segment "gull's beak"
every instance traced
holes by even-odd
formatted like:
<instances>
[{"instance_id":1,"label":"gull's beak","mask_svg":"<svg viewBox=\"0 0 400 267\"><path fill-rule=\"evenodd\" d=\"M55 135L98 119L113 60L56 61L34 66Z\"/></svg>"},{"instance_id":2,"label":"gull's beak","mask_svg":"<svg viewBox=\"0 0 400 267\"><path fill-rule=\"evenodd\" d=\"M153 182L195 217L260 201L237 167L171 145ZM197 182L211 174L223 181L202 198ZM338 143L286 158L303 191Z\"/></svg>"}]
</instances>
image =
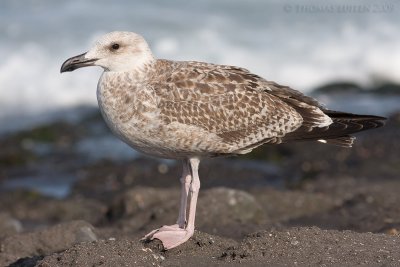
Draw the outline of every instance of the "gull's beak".
<instances>
[{"instance_id":1,"label":"gull's beak","mask_svg":"<svg viewBox=\"0 0 400 267\"><path fill-rule=\"evenodd\" d=\"M72 57L66 60L62 65L60 71L60 73L74 71L74 70L82 67L93 66L94 66L94 62L98 60L96 59L89 59L85 58L86 53L84 53L77 56Z\"/></svg>"}]
</instances>

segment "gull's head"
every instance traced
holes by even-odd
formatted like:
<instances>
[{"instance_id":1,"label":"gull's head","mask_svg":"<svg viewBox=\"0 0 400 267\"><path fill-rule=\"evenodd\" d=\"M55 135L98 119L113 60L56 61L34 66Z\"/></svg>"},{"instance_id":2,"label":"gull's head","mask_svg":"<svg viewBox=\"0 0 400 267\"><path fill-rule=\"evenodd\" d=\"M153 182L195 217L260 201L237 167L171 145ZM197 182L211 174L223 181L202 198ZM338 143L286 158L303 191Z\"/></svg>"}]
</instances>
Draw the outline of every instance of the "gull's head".
<instances>
[{"instance_id":1,"label":"gull's head","mask_svg":"<svg viewBox=\"0 0 400 267\"><path fill-rule=\"evenodd\" d=\"M89 66L100 66L106 71L111 71L120 72L136 70L140 69L144 66L154 61L154 58L147 43L142 36L132 32L122 32L116 31L103 35L88 52L79 55L68 59L61 65L61 72L72 71L79 68Z\"/></svg>"}]
</instances>

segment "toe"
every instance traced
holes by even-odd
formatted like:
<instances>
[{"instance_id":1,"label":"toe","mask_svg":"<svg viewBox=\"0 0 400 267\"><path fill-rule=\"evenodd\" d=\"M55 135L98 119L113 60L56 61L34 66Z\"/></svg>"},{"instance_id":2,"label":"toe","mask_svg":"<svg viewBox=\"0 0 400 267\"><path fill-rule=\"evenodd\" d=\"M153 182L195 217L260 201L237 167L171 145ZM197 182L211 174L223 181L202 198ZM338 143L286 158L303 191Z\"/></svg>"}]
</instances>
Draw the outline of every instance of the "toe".
<instances>
[{"instance_id":1,"label":"toe","mask_svg":"<svg viewBox=\"0 0 400 267\"><path fill-rule=\"evenodd\" d=\"M144 236L141 240L149 240L153 239L154 234L158 232L171 231L183 230L179 227L178 223L173 225L165 225L160 228L154 230Z\"/></svg>"},{"instance_id":2,"label":"toe","mask_svg":"<svg viewBox=\"0 0 400 267\"><path fill-rule=\"evenodd\" d=\"M178 246L186 242L193 234L194 233L183 229L176 231L168 231L158 232L153 235L152 239L156 238L163 242L164 249L168 250Z\"/></svg>"},{"instance_id":3,"label":"toe","mask_svg":"<svg viewBox=\"0 0 400 267\"><path fill-rule=\"evenodd\" d=\"M142 238L140 239L143 241L152 239L152 236L160 229L156 229L154 230L153 230L147 234Z\"/></svg>"}]
</instances>

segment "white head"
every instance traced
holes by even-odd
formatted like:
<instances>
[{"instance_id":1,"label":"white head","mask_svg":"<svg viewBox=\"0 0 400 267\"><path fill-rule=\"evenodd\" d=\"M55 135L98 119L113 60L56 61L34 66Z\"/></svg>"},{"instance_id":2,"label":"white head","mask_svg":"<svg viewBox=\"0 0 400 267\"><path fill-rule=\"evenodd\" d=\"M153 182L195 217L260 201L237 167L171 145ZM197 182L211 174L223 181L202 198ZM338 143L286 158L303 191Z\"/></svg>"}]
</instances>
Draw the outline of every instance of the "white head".
<instances>
[{"instance_id":1,"label":"white head","mask_svg":"<svg viewBox=\"0 0 400 267\"><path fill-rule=\"evenodd\" d=\"M100 38L88 52L71 58L64 62L61 68L61 72L72 71L78 68L88 66L101 66L105 71L122 72L126 71L139 70L144 66L154 61L155 60L147 43L142 36L132 32L124 32L115 31L106 34Z\"/></svg>"}]
</instances>

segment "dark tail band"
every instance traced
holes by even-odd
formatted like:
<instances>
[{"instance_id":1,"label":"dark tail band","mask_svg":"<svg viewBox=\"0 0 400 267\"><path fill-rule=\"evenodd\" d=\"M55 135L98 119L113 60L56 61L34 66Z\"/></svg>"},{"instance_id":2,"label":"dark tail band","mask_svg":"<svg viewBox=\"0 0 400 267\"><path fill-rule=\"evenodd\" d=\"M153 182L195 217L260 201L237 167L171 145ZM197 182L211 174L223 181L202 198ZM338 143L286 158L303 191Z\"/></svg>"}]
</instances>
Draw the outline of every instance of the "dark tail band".
<instances>
[{"instance_id":1,"label":"dark tail band","mask_svg":"<svg viewBox=\"0 0 400 267\"><path fill-rule=\"evenodd\" d=\"M283 139L282 142L299 141L317 141L345 147L351 147L355 138L350 135L358 132L381 127L385 125L386 118L372 115L360 115L348 113L327 110L323 112L330 117L334 121L331 125L321 128L317 128L301 127L295 131L286 135Z\"/></svg>"}]
</instances>

